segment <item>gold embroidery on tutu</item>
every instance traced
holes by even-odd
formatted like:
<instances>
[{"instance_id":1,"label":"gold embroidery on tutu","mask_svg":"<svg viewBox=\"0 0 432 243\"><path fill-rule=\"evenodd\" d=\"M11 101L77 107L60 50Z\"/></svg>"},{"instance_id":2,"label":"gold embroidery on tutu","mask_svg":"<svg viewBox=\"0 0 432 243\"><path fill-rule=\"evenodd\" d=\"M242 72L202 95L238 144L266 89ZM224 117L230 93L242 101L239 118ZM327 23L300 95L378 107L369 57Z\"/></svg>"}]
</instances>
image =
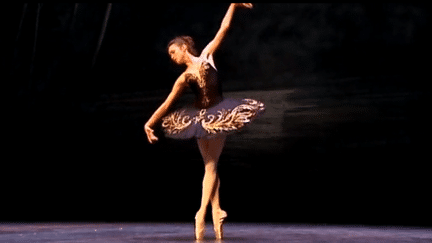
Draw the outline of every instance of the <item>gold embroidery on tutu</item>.
<instances>
[{"instance_id":1,"label":"gold embroidery on tutu","mask_svg":"<svg viewBox=\"0 0 432 243\"><path fill-rule=\"evenodd\" d=\"M217 117L214 115L208 115L206 121L205 119L201 120L201 125L208 133L213 134L224 131L228 132L229 131L237 130L241 128L251 121L252 118L256 116L258 112L264 109L264 104L255 100L249 99L245 99L246 103L240 105L236 107L232 110L227 110L223 109L219 111Z\"/></svg>"},{"instance_id":2,"label":"gold embroidery on tutu","mask_svg":"<svg viewBox=\"0 0 432 243\"><path fill-rule=\"evenodd\" d=\"M202 110L198 113L200 114L196 116L192 119L196 125L199 121L200 122L205 119L205 117L206 109L200 109Z\"/></svg>"},{"instance_id":3,"label":"gold embroidery on tutu","mask_svg":"<svg viewBox=\"0 0 432 243\"><path fill-rule=\"evenodd\" d=\"M264 110L265 108L264 104L258 101L251 99L244 99L244 103L239 105L233 109L229 109L227 110L223 109L217 112L217 115L210 114L206 115L207 111L206 109L202 109L199 114L190 119L190 116L184 115L185 110L174 112L163 118L162 128L165 128L165 132L171 135L177 134L185 129L193 123L195 124L200 123L205 131L210 134L215 134L223 131L227 132L240 129L246 124L250 122L252 118L256 116L259 112Z\"/></svg>"},{"instance_id":4,"label":"gold embroidery on tutu","mask_svg":"<svg viewBox=\"0 0 432 243\"><path fill-rule=\"evenodd\" d=\"M163 118L162 128L166 128L165 129L168 134L177 134L182 131L190 125L192 121L189 116L185 116L184 114L185 110L180 111L182 112L174 112L167 116Z\"/></svg>"}]
</instances>

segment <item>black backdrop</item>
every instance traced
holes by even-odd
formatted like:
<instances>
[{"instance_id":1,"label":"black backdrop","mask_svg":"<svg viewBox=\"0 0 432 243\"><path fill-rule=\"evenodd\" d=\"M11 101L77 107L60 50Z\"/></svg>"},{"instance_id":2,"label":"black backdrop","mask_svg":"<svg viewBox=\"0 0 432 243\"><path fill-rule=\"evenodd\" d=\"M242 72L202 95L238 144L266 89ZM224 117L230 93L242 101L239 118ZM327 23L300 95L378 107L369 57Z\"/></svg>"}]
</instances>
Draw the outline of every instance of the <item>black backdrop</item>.
<instances>
[{"instance_id":1,"label":"black backdrop","mask_svg":"<svg viewBox=\"0 0 432 243\"><path fill-rule=\"evenodd\" d=\"M9 5L2 21L1 67L3 71L4 123L3 191L6 204L14 213L0 216L1 221L192 221L199 204L203 168L195 141L180 142L164 139L152 146L148 144L141 127L165 97L182 69L173 65L166 54L166 44L177 35L187 34L194 38L198 49L202 49L214 36L229 4L156 3L148 4L113 3L98 53L97 51L108 4L94 3L29 3ZM431 3L405 4L304 4L280 3L276 4L255 4L253 11L241 10L236 13L229 35L215 57L225 91L261 91L298 89L315 90L309 98L329 99L336 103L364 90L379 99L368 98L363 102L378 109L387 119L352 120L348 123L337 120L329 131L293 140L288 133L280 140L267 136L263 140L249 141L242 135L228 143L220 164L223 204L233 221L267 221L329 223L425 225L424 219L431 213L425 196L430 185L427 179L427 155L429 130L427 121L429 68L430 19ZM284 149L264 151L264 144L276 140ZM366 147L357 141L372 141L369 137L380 138L381 143L366 142ZM243 149L236 150L235 142L244 138ZM404 94L394 102L385 98L400 93Z\"/></svg>"}]
</instances>

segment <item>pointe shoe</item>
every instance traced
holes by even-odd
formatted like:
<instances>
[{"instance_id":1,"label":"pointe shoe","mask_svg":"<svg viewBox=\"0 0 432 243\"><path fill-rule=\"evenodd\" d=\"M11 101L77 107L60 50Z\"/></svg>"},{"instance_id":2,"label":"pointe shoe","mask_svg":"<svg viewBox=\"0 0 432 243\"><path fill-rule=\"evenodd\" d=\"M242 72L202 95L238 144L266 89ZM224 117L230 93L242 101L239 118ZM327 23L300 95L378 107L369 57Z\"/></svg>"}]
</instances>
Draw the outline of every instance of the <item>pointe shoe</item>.
<instances>
[{"instance_id":1,"label":"pointe shoe","mask_svg":"<svg viewBox=\"0 0 432 243\"><path fill-rule=\"evenodd\" d=\"M222 239L223 237L223 226L224 222L227 217L227 213L226 212L222 210L219 210L215 212L212 212L214 229L215 233L216 239Z\"/></svg>"},{"instance_id":2,"label":"pointe shoe","mask_svg":"<svg viewBox=\"0 0 432 243\"><path fill-rule=\"evenodd\" d=\"M194 227L195 233L195 240L200 240L204 239L205 231L205 220L204 218L202 222L199 222L197 221L198 213L197 214L195 217L195 223Z\"/></svg>"}]
</instances>

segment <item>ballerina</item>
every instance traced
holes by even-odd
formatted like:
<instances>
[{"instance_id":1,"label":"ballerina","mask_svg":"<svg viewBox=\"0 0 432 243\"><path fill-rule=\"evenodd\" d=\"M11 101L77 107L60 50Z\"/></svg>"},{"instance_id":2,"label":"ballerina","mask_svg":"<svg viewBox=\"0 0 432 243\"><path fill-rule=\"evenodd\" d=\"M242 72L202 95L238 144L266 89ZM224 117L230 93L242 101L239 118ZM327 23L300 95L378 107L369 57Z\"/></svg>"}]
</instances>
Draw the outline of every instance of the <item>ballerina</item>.
<instances>
[{"instance_id":1,"label":"ballerina","mask_svg":"<svg viewBox=\"0 0 432 243\"><path fill-rule=\"evenodd\" d=\"M213 223L216 239L223 239L223 224L227 216L226 212L220 208L219 195L220 182L217 170L217 164L228 134L238 131L264 112L265 106L262 102L252 99L245 99L223 98L221 84L217 78L217 70L213 59L213 55L225 37L231 24L232 17L236 9L241 7L250 9L254 6L250 3L232 3L223 19L221 26L213 40L208 44L200 54L195 50L193 39L188 36L179 36L168 43L168 52L172 60L177 64L187 66L186 70L179 76L174 85L171 92L163 103L154 113L144 126L148 141L152 144L159 140L154 133L155 126L160 123L166 137L177 139L187 139L196 138L200 152L204 161L205 171L200 209L195 215L195 238L199 240L203 239L205 231L205 217L208 204L211 203ZM188 87L196 94L196 101L168 114L169 110Z\"/></svg>"}]
</instances>

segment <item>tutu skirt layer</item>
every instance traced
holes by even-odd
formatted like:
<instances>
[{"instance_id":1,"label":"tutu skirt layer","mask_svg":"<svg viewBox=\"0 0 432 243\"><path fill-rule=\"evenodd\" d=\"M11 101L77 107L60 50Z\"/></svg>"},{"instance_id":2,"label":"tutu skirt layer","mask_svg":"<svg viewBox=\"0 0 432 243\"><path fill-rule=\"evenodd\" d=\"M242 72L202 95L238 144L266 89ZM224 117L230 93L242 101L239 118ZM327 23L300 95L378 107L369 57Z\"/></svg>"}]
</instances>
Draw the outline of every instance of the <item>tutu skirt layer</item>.
<instances>
[{"instance_id":1,"label":"tutu skirt layer","mask_svg":"<svg viewBox=\"0 0 432 243\"><path fill-rule=\"evenodd\" d=\"M184 139L210 137L223 133L231 133L239 130L264 113L265 109L265 105L261 102L253 99L245 99L225 98L218 104L207 109L200 109L196 108L191 104L168 114L162 120L162 128L166 136L175 139Z\"/></svg>"}]
</instances>

